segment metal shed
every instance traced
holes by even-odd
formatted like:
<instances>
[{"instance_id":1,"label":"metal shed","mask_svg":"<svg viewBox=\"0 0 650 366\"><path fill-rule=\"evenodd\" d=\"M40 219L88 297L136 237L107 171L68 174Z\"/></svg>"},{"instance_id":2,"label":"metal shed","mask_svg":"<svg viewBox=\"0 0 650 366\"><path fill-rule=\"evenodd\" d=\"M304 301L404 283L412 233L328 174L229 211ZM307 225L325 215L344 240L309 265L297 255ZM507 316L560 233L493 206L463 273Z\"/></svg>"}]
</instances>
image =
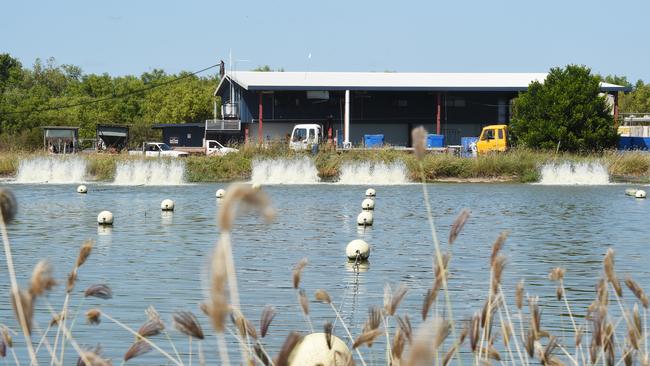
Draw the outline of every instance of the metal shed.
<instances>
[{"instance_id":1,"label":"metal shed","mask_svg":"<svg viewBox=\"0 0 650 366\"><path fill-rule=\"evenodd\" d=\"M53 154L68 154L77 152L79 148L78 143L79 142L78 133L79 127L63 126L44 126L42 128L44 132L43 136L44 150Z\"/></svg>"}]
</instances>

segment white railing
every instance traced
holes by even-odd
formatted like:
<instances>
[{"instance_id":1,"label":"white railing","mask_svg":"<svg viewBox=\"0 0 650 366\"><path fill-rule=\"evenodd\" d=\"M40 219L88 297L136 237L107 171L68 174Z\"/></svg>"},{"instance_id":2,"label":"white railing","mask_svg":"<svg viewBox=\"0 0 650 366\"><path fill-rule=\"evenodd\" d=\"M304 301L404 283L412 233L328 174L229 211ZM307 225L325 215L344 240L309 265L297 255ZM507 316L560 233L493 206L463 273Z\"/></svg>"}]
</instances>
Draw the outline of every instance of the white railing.
<instances>
[{"instance_id":1,"label":"white railing","mask_svg":"<svg viewBox=\"0 0 650 366\"><path fill-rule=\"evenodd\" d=\"M209 119L205 121L205 129L211 131L241 131L241 120L219 120Z\"/></svg>"}]
</instances>

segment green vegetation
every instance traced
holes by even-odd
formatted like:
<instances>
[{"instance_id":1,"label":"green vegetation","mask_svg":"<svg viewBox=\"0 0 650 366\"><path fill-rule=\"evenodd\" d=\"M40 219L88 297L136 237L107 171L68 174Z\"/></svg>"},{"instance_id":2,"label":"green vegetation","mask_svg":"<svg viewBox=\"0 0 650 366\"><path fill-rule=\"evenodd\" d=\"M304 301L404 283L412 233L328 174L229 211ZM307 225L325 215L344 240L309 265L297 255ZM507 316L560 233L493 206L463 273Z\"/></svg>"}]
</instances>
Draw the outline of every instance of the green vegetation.
<instances>
[{"instance_id":1,"label":"green vegetation","mask_svg":"<svg viewBox=\"0 0 650 366\"><path fill-rule=\"evenodd\" d=\"M581 155L568 153L556 154L519 148L505 153L487 155L476 158L466 158L445 154L428 154L422 160L426 180L430 182L461 181L474 182L518 182L525 183L539 181L540 167L547 163L562 162L599 162L605 165L613 179L619 181L650 181L650 154L643 152L627 152L609 151L601 154ZM324 148L314 157L306 153L290 151L283 144L276 144L263 149L255 146L241 146L239 152L220 157L192 156L184 160L186 164L186 181L191 182L220 182L241 181L250 179L254 159L293 159L307 157L312 158L322 181L337 181L342 165L363 162L404 163L411 180L416 181L420 180L418 163L414 155L405 151L387 149L340 151ZM121 161L143 159L142 157L126 155L89 154L80 156L88 161L88 176L100 181L111 181L114 177L116 165ZM41 155L17 152L0 154L0 176L8 177L16 174L21 159L33 158Z\"/></svg>"},{"instance_id":2,"label":"green vegetation","mask_svg":"<svg viewBox=\"0 0 650 366\"><path fill-rule=\"evenodd\" d=\"M58 65L52 57L44 63L38 58L31 69L25 67L16 59L7 54L0 54L0 150L33 150L42 147L42 135L41 126L52 125L80 126L80 138L95 138L95 124L127 124L131 126L131 141L135 146L148 139L156 139L159 133L151 129L152 124L161 122L176 123L201 121L213 116L213 91L218 82L216 76L201 77L182 72L176 75L166 73L162 70L155 69L140 76L123 76L113 77L107 74L84 74L79 67L71 65ZM81 105L69 108L64 107L77 104Z\"/></svg>"},{"instance_id":3,"label":"green vegetation","mask_svg":"<svg viewBox=\"0 0 650 366\"><path fill-rule=\"evenodd\" d=\"M515 101L513 118L511 122L511 130L515 144L530 148L578 152L601 151L615 146L617 142L617 134L612 115L604 97L600 96L599 77L591 74L589 69L583 66L569 65L565 68L552 68L543 84L537 81L530 84L527 92L523 92Z\"/></svg>"}]
</instances>

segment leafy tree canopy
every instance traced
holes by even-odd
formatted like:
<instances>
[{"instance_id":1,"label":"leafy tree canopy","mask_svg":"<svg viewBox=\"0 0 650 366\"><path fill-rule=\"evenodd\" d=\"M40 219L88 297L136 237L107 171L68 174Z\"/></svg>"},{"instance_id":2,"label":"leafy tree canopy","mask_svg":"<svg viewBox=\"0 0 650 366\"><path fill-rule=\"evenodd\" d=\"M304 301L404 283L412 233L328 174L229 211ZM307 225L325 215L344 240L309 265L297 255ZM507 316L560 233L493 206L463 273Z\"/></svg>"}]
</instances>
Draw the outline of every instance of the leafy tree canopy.
<instances>
[{"instance_id":1,"label":"leafy tree canopy","mask_svg":"<svg viewBox=\"0 0 650 366\"><path fill-rule=\"evenodd\" d=\"M597 151L616 146L617 134L614 124L613 117L604 97L600 95L600 77L591 74L590 69L583 66L569 65L564 68L552 68L544 83L534 82L530 84L527 92L522 92L515 101L511 129L513 141L517 144L533 148L550 149L558 149L564 151L580 152Z\"/></svg>"}]
</instances>

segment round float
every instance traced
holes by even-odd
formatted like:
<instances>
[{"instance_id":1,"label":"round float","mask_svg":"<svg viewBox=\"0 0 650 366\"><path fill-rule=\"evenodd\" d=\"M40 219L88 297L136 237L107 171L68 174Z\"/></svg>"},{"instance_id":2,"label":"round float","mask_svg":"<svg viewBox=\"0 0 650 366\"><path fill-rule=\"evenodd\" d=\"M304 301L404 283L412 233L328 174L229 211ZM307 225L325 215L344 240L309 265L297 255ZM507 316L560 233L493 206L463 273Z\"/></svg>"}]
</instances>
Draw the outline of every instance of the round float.
<instances>
[{"instance_id":1,"label":"round float","mask_svg":"<svg viewBox=\"0 0 650 366\"><path fill-rule=\"evenodd\" d=\"M216 198L223 198L225 195L225 190L223 189L218 189L216 192Z\"/></svg>"},{"instance_id":2,"label":"round float","mask_svg":"<svg viewBox=\"0 0 650 366\"><path fill-rule=\"evenodd\" d=\"M363 240L359 239L355 239L350 242L346 247L346 255L349 260L356 260L358 255L359 260L367 260L369 256L370 252L370 247L368 243Z\"/></svg>"},{"instance_id":3,"label":"round float","mask_svg":"<svg viewBox=\"0 0 650 366\"><path fill-rule=\"evenodd\" d=\"M175 205L173 200L169 199L166 199L161 202L161 210L164 211L173 211Z\"/></svg>"},{"instance_id":4,"label":"round float","mask_svg":"<svg viewBox=\"0 0 650 366\"><path fill-rule=\"evenodd\" d=\"M113 225L113 219L114 221L113 214L109 211L103 211L99 213L97 217L97 221L99 225Z\"/></svg>"},{"instance_id":5,"label":"round float","mask_svg":"<svg viewBox=\"0 0 650 366\"><path fill-rule=\"evenodd\" d=\"M376 196L376 192L375 189L371 188L368 188L365 193L366 197L370 198L374 198Z\"/></svg>"},{"instance_id":6,"label":"round float","mask_svg":"<svg viewBox=\"0 0 650 366\"><path fill-rule=\"evenodd\" d=\"M299 344L295 346L289 357L288 362L289 366L321 365L326 366L346 366L352 358L351 351L342 340L334 335L331 335L331 349L328 345L326 333L313 333L304 337Z\"/></svg>"},{"instance_id":7,"label":"round float","mask_svg":"<svg viewBox=\"0 0 650 366\"><path fill-rule=\"evenodd\" d=\"M372 226L373 224L373 214L369 211L363 211L358 215L357 220L357 224L360 226Z\"/></svg>"},{"instance_id":8,"label":"round float","mask_svg":"<svg viewBox=\"0 0 650 366\"><path fill-rule=\"evenodd\" d=\"M369 198L367 198L363 200L361 206L363 210L374 210L375 204L374 200Z\"/></svg>"},{"instance_id":9,"label":"round float","mask_svg":"<svg viewBox=\"0 0 650 366\"><path fill-rule=\"evenodd\" d=\"M88 193L87 192L87 187L84 185L79 185L77 188L77 193L84 194Z\"/></svg>"}]
</instances>

